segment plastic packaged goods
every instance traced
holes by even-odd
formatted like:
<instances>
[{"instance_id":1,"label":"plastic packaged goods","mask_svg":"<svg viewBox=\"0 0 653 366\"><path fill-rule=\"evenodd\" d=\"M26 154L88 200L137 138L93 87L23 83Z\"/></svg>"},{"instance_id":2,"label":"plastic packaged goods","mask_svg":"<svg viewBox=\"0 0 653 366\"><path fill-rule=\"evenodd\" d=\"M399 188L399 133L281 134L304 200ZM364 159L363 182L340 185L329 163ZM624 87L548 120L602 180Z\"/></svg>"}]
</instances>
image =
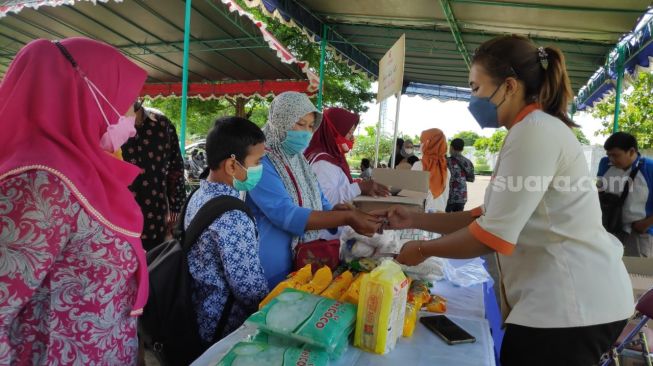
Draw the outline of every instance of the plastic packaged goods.
<instances>
[{"instance_id":1,"label":"plastic packaged goods","mask_svg":"<svg viewBox=\"0 0 653 366\"><path fill-rule=\"evenodd\" d=\"M285 289L282 293L273 299L262 309L252 315L246 320L246 324L251 324L268 333L302 342L329 352L334 352L341 338L348 338L353 328L356 317L356 306L340 302L293 289Z\"/></svg>"},{"instance_id":2,"label":"plastic packaged goods","mask_svg":"<svg viewBox=\"0 0 653 366\"><path fill-rule=\"evenodd\" d=\"M333 280L331 268L327 266L323 266L314 274L313 278L309 282L298 287L299 290L313 294L319 294L325 290Z\"/></svg>"},{"instance_id":3,"label":"plastic packaged goods","mask_svg":"<svg viewBox=\"0 0 653 366\"><path fill-rule=\"evenodd\" d=\"M284 289L289 288L298 288L303 285L309 282L313 277L312 273L312 269L310 263L293 274L287 279L281 282L263 299L259 305L259 309L263 308L264 306L281 293Z\"/></svg>"},{"instance_id":4,"label":"plastic packaged goods","mask_svg":"<svg viewBox=\"0 0 653 366\"><path fill-rule=\"evenodd\" d=\"M292 366L301 365L324 366L328 366L329 357L325 352L312 349L275 346L263 343L245 342L239 342L218 362L217 366L259 366L263 365L270 366Z\"/></svg>"},{"instance_id":5,"label":"plastic packaged goods","mask_svg":"<svg viewBox=\"0 0 653 366\"><path fill-rule=\"evenodd\" d=\"M256 333L249 337L249 342L262 343L280 347L288 347L312 349L320 351L320 349L310 345L311 344L302 344L301 342L267 333L259 329ZM337 360L349 349L350 336L342 337L338 342L333 352L328 354L330 360Z\"/></svg>"},{"instance_id":6,"label":"plastic packaged goods","mask_svg":"<svg viewBox=\"0 0 653 366\"><path fill-rule=\"evenodd\" d=\"M411 337L415 329L416 322L422 305L429 302L431 297L428 282L419 280L412 280L409 289L407 297L406 310L403 329L403 337Z\"/></svg>"},{"instance_id":7,"label":"plastic packaged goods","mask_svg":"<svg viewBox=\"0 0 653 366\"><path fill-rule=\"evenodd\" d=\"M370 275L367 273L359 273L355 278L352 283L347 290L339 299L340 302L344 302L356 305L358 305L359 301L360 287L364 278Z\"/></svg>"},{"instance_id":8,"label":"plastic packaged goods","mask_svg":"<svg viewBox=\"0 0 653 366\"><path fill-rule=\"evenodd\" d=\"M367 351L379 354L384 354L392 350L403 331L404 320L408 288L408 280L397 263L389 260L383 262L367 276L363 278L361 285L354 341L355 346Z\"/></svg>"},{"instance_id":9,"label":"plastic packaged goods","mask_svg":"<svg viewBox=\"0 0 653 366\"><path fill-rule=\"evenodd\" d=\"M346 271L336 277L331 283L320 295L324 297L336 300L340 298L347 290L353 281L353 275L350 271Z\"/></svg>"},{"instance_id":10,"label":"plastic packaged goods","mask_svg":"<svg viewBox=\"0 0 653 366\"><path fill-rule=\"evenodd\" d=\"M436 295L432 295L430 301L424 305L425 309L430 312L439 313L445 313L447 309L447 300L443 297Z\"/></svg>"}]
</instances>

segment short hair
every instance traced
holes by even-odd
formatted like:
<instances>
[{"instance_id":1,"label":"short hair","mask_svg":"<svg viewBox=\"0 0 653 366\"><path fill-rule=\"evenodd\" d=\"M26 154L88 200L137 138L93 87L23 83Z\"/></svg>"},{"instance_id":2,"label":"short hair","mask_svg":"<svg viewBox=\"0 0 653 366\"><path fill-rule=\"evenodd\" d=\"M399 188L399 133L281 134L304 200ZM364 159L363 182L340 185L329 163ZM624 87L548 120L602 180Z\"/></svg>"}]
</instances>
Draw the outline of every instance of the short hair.
<instances>
[{"instance_id":1,"label":"short hair","mask_svg":"<svg viewBox=\"0 0 653 366\"><path fill-rule=\"evenodd\" d=\"M366 167L364 168L369 168L370 166L370 160L366 158L363 158L361 161L361 166Z\"/></svg>"},{"instance_id":2,"label":"short hair","mask_svg":"<svg viewBox=\"0 0 653 366\"><path fill-rule=\"evenodd\" d=\"M456 151L463 151L464 149L464 140L460 138L456 138L452 140L450 146Z\"/></svg>"},{"instance_id":3,"label":"short hair","mask_svg":"<svg viewBox=\"0 0 653 366\"><path fill-rule=\"evenodd\" d=\"M229 158L233 155L242 165L249 152L250 147L265 142L265 137L261 129L256 125L247 119L238 117L223 117L216 120L212 129L207 133L206 146L207 165L212 170L219 168L221 162Z\"/></svg>"},{"instance_id":4,"label":"short hair","mask_svg":"<svg viewBox=\"0 0 653 366\"><path fill-rule=\"evenodd\" d=\"M622 150L627 151L633 148L638 152L638 147L636 138L632 135L628 133L622 132L616 132L607 139L604 144L604 149L607 151L617 148Z\"/></svg>"}]
</instances>

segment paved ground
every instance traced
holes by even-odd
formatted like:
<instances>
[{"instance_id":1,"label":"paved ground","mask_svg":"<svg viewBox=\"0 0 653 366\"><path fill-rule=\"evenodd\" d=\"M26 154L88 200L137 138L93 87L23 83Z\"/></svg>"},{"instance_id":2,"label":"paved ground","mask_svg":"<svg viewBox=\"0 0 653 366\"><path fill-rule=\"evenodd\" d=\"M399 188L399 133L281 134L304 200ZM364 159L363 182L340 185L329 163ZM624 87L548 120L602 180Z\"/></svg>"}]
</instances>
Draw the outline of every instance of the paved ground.
<instances>
[{"instance_id":1,"label":"paved ground","mask_svg":"<svg viewBox=\"0 0 653 366\"><path fill-rule=\"evenodd\" d=\"M483 204L485 190L488 185L490 180L490 176L476 176L476 180L472 183L468 183L468 201L465 207L469 209L475 207Z\"/></svg>"}]
</instances>

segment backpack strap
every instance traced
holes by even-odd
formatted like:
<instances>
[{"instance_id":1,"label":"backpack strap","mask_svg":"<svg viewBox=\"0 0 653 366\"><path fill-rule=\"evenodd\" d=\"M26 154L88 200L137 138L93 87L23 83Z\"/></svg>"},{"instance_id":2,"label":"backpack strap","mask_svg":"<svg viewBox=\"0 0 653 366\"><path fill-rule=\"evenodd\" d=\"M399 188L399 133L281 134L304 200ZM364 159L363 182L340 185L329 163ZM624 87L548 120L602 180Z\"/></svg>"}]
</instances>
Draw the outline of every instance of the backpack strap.
<instances>
[{"instance_id":1,"label":"backpack strap","mask_svg":"<svg viewBox=\"0 0 653 366\"><path fill-rule=\"evenodd\" d=\"M629 176L630 179L625 183L624 189L620 197L620 201L622 206L623 206L628 196L630 189L630 182L632 182L634 186L634 180L637 174L640 170L643 165L643 160L644 159L640 158L639 163L636 165L632 167L631 172Z\"/></svg>"},{"instance_id":2,"label":"backpack strap","mask_svg":"<svg viewBox=\"0 0 653 366\"><path fill-rule=\"evenodd\" d=\"M202 233L217 219L225 213L229 211L238 210L244 212L254 223L255 221L249 207L240 199L230 196L220 196L211 199L202 206L195 215L188 227L187 230L183 231L183 224L187 206L190 196L183 209L183 215L180 219L182 230L182 249L185 257L187 257L191 247L198 241ZM227 283L228 295L216 327L213 337L212 342L216 341L224 329L225 329L235 301L234 297Z\"/></svg>"},{"instance_id":3,"label":"backpack strap","mask_svg":"<svg viewBox=\"0 0 653 366\"><path fill-rule=\"evenodd\" d=\"M193 244L197 242L202 233L217 219L225 213L229 211L238 210L246 214L254 221L253 216L248 206L241 199L230 196L219 196L208 201L200 208L187 228L183 233L183 252L187 255ZM183 218L181 221L183 226Z\"/></svg>"}]
</instances>

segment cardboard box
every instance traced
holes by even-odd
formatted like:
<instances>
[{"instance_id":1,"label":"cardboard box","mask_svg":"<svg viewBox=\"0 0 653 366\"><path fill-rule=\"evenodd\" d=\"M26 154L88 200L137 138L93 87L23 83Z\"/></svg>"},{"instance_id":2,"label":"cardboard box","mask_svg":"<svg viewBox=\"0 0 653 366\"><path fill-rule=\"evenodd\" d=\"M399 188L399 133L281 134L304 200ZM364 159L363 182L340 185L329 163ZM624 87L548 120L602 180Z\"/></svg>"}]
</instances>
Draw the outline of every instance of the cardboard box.
<instances>
[{"instance_id":1,"label":"cardboard box","mask_svg":"<svg viewBox=\"0 0 653 366\"><path fill-rule=\"evenodd\" d=\"M635 300L636 302L640 296L653 287L653 258L627 257L623 257L623 261L629 274L630 274Z\"/></svg>"},{"instance_id":2,"label":"cardboard box","mask_svg":"<svg viewBox=\"0 0 653 366\"><path fill-rule=\"evenodd\" d=\"M392 192L398 192L397 194L389 197L378 197L360 196L354 199L353 203L358 208L367 212L382 209L386 209L392 206L397 205L403 206L410 210L418 212L424 212L425 203L429 190L429 181L430 173L421 171L386 169L373 169L373 177L375 181L389 187Z\"/></svg>"}]
</instances>

